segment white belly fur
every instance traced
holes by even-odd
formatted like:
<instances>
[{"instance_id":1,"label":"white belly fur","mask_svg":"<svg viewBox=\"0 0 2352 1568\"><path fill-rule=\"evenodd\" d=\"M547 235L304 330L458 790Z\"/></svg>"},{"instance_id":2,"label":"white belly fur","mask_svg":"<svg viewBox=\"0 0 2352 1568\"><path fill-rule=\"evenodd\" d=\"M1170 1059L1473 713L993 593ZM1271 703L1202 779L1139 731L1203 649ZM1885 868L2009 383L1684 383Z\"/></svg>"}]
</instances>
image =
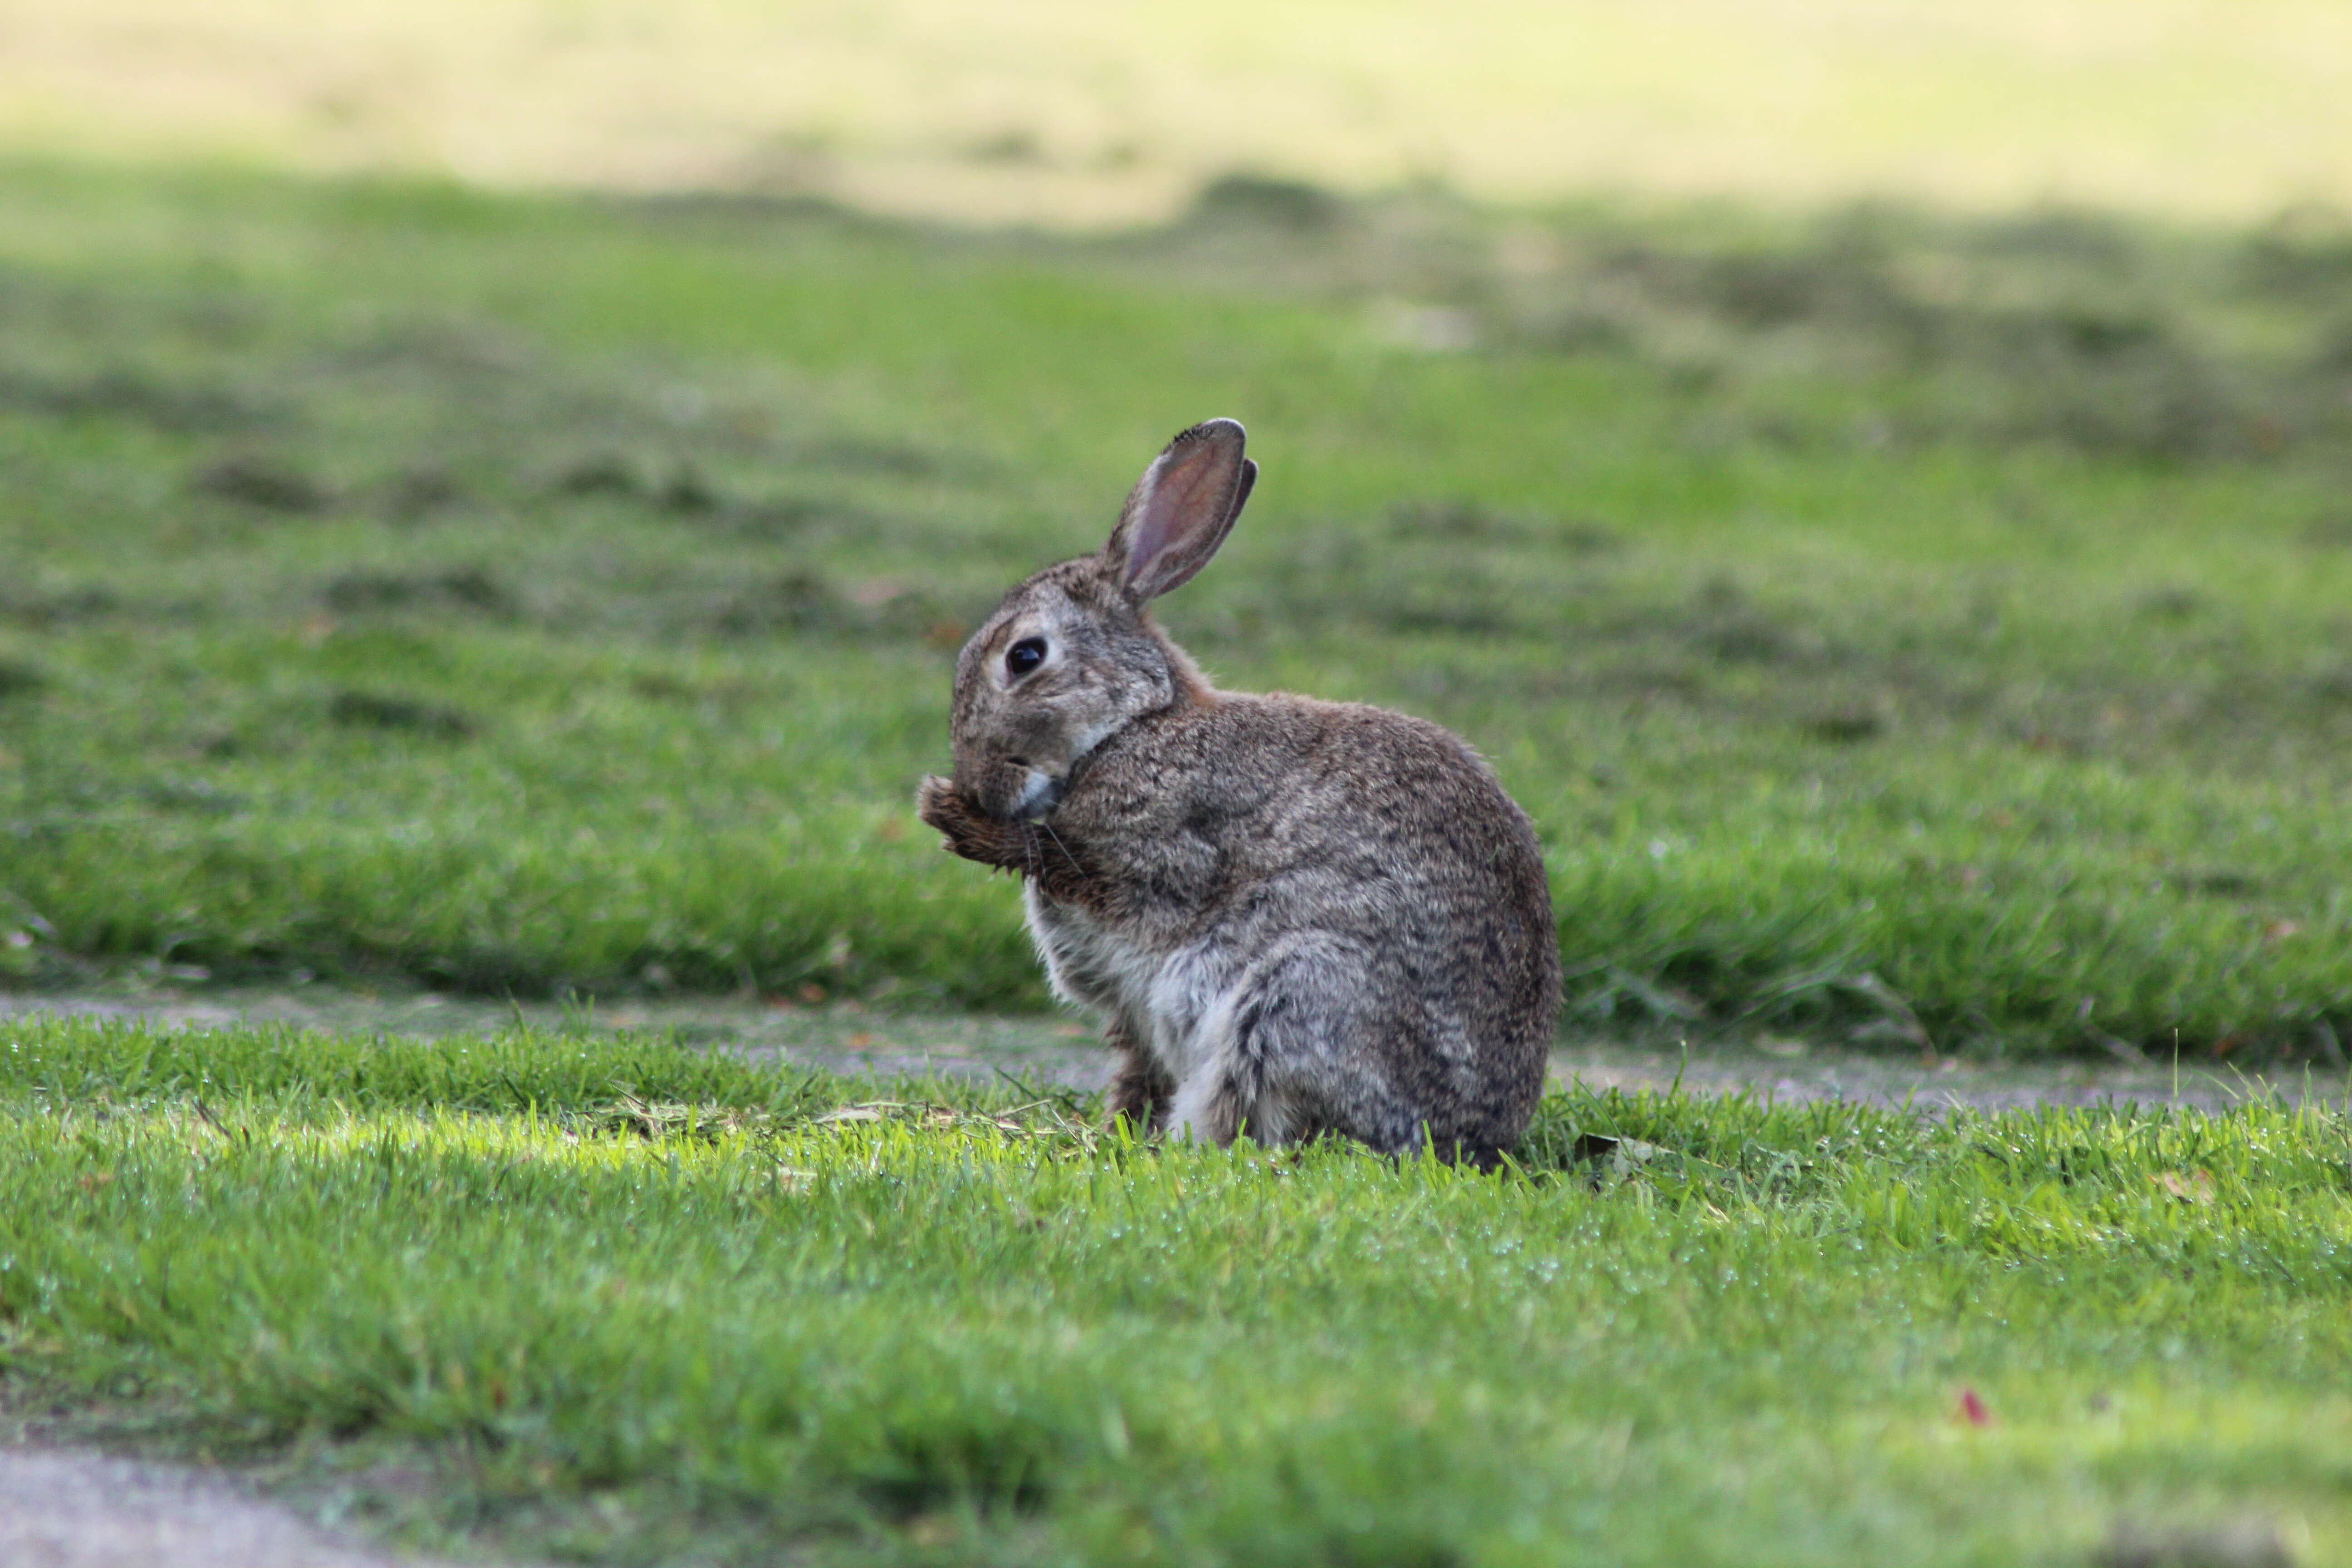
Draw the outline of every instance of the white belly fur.
<instances>
[{"instance_id":1,"label":"white belly fur","mask_svg":"<svg viewBox=\"0 0 2352 1568\"><path fill-rule=\"evenodd\" d=\"M1176 1086L1170 1121L1179 1137L1193 1133L1209 1100L1229 1074L1234 1013L1244 976L1227 956L1204 942L1161 952L1072 906L1053 903L1031 882L1024 887L1027 923L1056 994L1067 1002L1122 1019L1133 1038Z\"/></svg>"}]
</instances>

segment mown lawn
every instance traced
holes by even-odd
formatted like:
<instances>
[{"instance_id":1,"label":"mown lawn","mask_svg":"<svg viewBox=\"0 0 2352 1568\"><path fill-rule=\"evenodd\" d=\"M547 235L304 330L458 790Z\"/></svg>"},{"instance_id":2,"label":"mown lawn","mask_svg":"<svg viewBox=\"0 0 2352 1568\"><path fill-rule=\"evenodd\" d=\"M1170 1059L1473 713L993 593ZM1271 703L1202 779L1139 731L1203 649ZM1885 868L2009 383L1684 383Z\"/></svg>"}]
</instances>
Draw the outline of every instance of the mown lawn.
<instances>
[{"instance_id":1,"label":"mown lawn","mask_svg":"<svg viewBox=\"0 0 2352 1568\"><path fill-rule=\"evenodd\" d=\"M272 1466L301 1496L414 1540L587 1563L2318 1563L2352 1560L2346 1120L2333 1109L1918 1115L1832 1104L1774 1108L1748 1099L1554 1095L1511 1169L1490 1177L1328 1146L1274 1156L1105 1141L1073 1103L1017 1089L856 1083L744 1065L651 1038L526 1034L426 1042L34 1023L0 1028L0 1388L16 1407L66 1411L65 1430Z\"/></svg>"},{"instance_id":2,"label":"mown lawn","mask_svg":"<svg viewBox=\"0 0 2352 1568\"><path fill-rule=\"evenodd\" d=\"M907 806L914 779L942 762L950 650L1008 581L1098 541L1139 464L1177 427L1218 412L1245 419L1266 477L1229 551L1165 616L1226 681L1386 701L1459 727L1493 758L1545 835L1576 1027L1798 1028L1906 1049L2337 1056L2352 1028L2352 241L2316 218L2247 234L2169 232L2064 213L1962 224L1874 208L1805 220L1725 211L1483 213L1427 195L1360 205L1269 182L1228 181L1171 230L1082 243L892 226L793 204L527 200L425 186L21 165L0 169L0 976L36 986L144 975L398 980L496 994L716 987L1003 1008L1043 1003L1010 888L936 853Z\"/></svg>"}]
</instances>

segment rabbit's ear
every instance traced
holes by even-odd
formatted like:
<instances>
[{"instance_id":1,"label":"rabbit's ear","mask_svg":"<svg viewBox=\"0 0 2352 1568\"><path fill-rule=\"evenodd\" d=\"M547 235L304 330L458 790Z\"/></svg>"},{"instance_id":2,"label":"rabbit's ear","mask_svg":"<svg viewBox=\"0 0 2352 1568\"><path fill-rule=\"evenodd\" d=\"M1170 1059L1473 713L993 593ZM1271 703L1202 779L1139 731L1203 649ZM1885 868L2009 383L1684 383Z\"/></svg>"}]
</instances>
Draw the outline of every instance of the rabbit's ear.
<instances>
[{"instance_id":1,"label":"rabbit's ear","mask_svg":"<svg viewBox=\"0 0 2352 1568\"><path fill-rule=\"evenodd\" d=\"M1207 421L1178 436L1147 469L1129 499L1103 554L1130 598L1139 605L1189 582L1219 548L1251 493L1257 466L1244 458L1244 427L1230 418Z\"/></svg>"}]
</instances>

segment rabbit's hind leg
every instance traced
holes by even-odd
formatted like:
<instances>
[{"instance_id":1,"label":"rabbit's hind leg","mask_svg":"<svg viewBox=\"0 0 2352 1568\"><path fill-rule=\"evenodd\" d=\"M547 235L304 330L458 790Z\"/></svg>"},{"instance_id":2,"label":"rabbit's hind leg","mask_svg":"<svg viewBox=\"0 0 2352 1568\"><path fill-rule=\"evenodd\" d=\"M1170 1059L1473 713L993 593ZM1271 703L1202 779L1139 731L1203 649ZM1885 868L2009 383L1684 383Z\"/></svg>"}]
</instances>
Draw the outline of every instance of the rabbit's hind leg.
<instances>
[{"instance_id":1,"label":"rabbit's hind leg","mask_svg":"<svg viewBox=\"0 0 2352 1568\"><path fill-rule=\"evenodd\" d=\"M1384 1150L1409 1138L1412 1119L1392 1090L1381 1057L1363 1048L1367 1000L1373 995L1366 959L1358 945L1323 932L1291 935L1247 973L1202 1025L1209 1047L1197 1056L1202 1065L1177 1087L1171 1123L1199 1140L1224 1144L1239 1134L1271 1147L1339 1130Z\"/></svg>"},{"instance_id":2,"label":"rabbit's hind leg","mask_svg":"<svg viewBox=\"0 0 2352 1568\"><path fill-rule=\"evenodd\" d=\"M1255 1141L1271 1143L1280 1142L1253 1112L1258 1109L1257 1098L1250 1094L1221 1063L1197 1074L1178 1087L1168 1109L1170 1129L1181 1138L1228 1147L1245 1129Z\"/></svg>"},{"instance_id":3,"label":"rabbit's hind leg","mask_svg":"<svg viewBox=\"0 0 2352 1568\"><path fill-rule=\"evenodd\" d=\"M1220 1116L1233 1116L1251 1138L1271 1146L1338 1132L1387 1153L1409 1152L1419 1147L1430 1110L1418 1102L1394 1047L1411 1032L1396 1015L1412 1012L1379 977L1373 957L1359 943L1331 933L1306 932L1290 937L1236 987L1223 1048L1213 1055L1223 1068L1223 1090L1197 1098L1206 1132L1220 1131ZM1187 1110L1189 1082L1178 1094L1178 1113Z\"/></svg>"}]
</instances>

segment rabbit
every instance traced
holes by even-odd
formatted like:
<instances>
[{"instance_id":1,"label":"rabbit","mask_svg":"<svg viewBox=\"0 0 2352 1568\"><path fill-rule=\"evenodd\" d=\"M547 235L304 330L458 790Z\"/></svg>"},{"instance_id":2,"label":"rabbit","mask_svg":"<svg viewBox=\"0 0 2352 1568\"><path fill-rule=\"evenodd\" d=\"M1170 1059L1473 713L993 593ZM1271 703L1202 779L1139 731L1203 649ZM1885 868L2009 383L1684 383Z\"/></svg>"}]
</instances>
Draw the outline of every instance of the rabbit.
<instances>
[{"instance_id":1,"label":"rabbit","mask_svg":"<svg viewBox=\"0 0 2352 1568\"><path fill-rule=\"evenodd\" d=\"M1225 1145L1242 1134L1269 1147L1335 1133L1393 1155L1423 1150L1489 1166L1522 1134L1543 1089L1559 1001L1559 961L1547 880L1533 826L1468 744L1441 727L1372 706L1218 690L1148 614L1150 602L1188 582L1215 554L1247 500L1256 475L1237 421L1216 418L1180 434L1147 468L1102 551L1049 567L1013 588L961 650L953 683L951 779L925 778L917 806L953 854L1022 876L1028 927L1057 995L1101 1015L1118 1062L1106 1105L1110 1121Z\"/></svg>"}]
</instances>

